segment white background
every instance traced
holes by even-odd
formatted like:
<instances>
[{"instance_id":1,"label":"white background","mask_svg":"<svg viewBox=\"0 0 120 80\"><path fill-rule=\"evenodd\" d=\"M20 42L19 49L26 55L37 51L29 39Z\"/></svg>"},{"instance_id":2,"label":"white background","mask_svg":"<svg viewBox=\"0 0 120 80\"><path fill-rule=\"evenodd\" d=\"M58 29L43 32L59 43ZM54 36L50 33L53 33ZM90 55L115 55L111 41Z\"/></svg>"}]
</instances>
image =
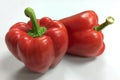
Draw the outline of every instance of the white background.
<instances>
[{"instance_id":1,"label":"white background","mask_svg":"<svg viewBox=\"0 0 120 80\"><path fill-rule=\"evenodd\" d=\"M120 8L120 0L0 0L0 80L120 80ZM46 73L42 75L42 74L33 73L27 70L24 66L24 64L17 60L8 50L4 41L4 37L8 30L14 23L22 21L22 22L26 22L29 20L24 14L24 9L27 7L32 7L34 10L36 14L37 18L41 18L45 16L47 16L53 19L58 20L65 17L75 14L79 13L86 10L94 10L97 14L99 18L99 23L100 23L104 22L107 16L112 16L116 19L114 24L109 26L103 30L104 37L104 41L106 46L104 53L100 56L96 58L86 58L74 57L66 55L63 59L55 68L50 70Z\"/></svg>"}]
</instances>

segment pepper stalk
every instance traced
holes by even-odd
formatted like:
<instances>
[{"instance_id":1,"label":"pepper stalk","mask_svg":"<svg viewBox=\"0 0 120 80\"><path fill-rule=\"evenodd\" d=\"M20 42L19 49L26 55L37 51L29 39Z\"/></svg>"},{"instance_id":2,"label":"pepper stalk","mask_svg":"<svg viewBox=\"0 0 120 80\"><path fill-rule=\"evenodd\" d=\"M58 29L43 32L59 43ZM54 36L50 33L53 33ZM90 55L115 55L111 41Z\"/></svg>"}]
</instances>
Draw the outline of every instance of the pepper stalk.
<instances>
[{"instance_id":1,"label":"pepper stalk","mask_svg":"<svg viewBox=\"0 0 120 80\"><path fill-rule=\"evenodd\" d=\"M110 16L109 15L106 19L106 21L100 25L96 27L94 27L94 30L99 31L100 31L106 27L107 26L114 23L114 18Z\"/></svg>"},{"instance_id":2,"label":"pepper stalk","mask_svg":"<svg viewBox=\"0 0 120 80\"><path fill-rule=\"evenodd\" d=\"M33 37L37 37L41 36L45 33L47 29L45 27L41 26L40 27L38 23L33 9L29 7L27 7L24 12L25 12L25 15L30 18L30 19L32 22L32 30L29 31L28 34Z\"/></svg>"}]
</instances>

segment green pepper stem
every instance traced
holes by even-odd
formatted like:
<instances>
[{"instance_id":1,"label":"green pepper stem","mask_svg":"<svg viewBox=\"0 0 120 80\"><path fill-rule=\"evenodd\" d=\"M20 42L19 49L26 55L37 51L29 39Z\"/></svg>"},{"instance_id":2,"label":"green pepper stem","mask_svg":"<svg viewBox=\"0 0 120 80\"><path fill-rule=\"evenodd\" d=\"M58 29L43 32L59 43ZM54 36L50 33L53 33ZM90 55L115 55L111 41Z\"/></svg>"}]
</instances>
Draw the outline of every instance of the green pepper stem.
<instances>
[{"instance_id":1,"label":"green pepper stem","mask_svg":"<svg viewBox=\"0 0 120 80\"><path fill-rule=\"evenodd\" d=\"M106 21L100 25L94 28L94 30L99 31L100 31L106 27L107 26L114 23L114 18L110 16L109 15L106 19Z\"/></svg>"},{"instance_id":2,"label":"green pepper stem","mask_svg":"<svg viewBox=\"0 0 120 80\"><path fill-rule=\"evenodd\" d=\"M38 23L33 9L29 7L28 6L25 10L25 14L28 18L29 17L32 22L32 30L29 31L28 34L33 37L37 37L41 36L46 32L46 28L44 27L40 27Z\"/></svg>"}]
</instances>

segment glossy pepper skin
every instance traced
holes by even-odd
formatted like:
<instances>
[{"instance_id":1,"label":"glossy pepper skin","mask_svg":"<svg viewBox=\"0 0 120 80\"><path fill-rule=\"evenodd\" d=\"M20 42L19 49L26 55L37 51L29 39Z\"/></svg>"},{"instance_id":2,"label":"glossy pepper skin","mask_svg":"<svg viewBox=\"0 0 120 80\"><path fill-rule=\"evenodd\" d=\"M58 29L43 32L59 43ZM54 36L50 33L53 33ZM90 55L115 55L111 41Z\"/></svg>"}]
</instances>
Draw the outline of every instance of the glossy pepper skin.
<instances>
[{"instance_id":1,"label":"glossy pepper skin","mask_svg":"<svg viewBox=\"0 0 120 80\"><path fill-rule=\"evenodd\" d=\"M66 27L68 31L69 39L69 44L68 51L66 51L70 54L78 56L87 57L95 57L103 53L105 48L105 45L103 40L104 38L103 33L101 31L103 28L109 24L112 24L113 23L113 19L112 17L108 17L108 21L107 19L106 22L100 25L98 23L98 17L96 13L92 10L87 10L89 11L85 11L69 17L64 18L60 20Z\"/></svg>"},{"instance_id":2,"label":"glossy pepper skin","mask_svg":"<svg viewBox=\"0 0 120 80\"><path fill-rule=\"evenodd\" d=\"M25 14L32 19L27 23L23 22L19 22L15 24L11 27L6 35L5 40L8 48L14 56L25 64L27 68L34 72L44 73L51 67L53 67L57 65L61 60L65 54L67 50L68 46L68 35L66 29L64 25L58 21L54 20L52 20L48 17L44 17L41 19L37 19L36 21L36 18L32 9L28 7L28 8L25 9Z\"/></svg>"}]
</instances>

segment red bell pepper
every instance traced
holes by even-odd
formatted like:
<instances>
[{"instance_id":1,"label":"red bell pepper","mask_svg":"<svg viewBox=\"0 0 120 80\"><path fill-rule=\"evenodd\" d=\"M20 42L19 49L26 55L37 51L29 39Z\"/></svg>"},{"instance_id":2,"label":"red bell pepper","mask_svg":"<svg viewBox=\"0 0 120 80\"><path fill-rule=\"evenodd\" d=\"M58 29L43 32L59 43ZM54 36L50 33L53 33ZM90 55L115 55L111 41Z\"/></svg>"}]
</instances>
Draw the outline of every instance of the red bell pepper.
<instances>
[{"instance_id":1,"label":"red bell pepper","mask_svg":"<svg viewBox=\"0 0 120 80\"><path fill-rule=\"evenodd\" d=\"M8 32L5 37L5 40L8 48L14 56L25 64L27 68L31 70L31 71L43 73L47 71L50 67L53 67L59 63L63 57L67 50L68 46L68 36L67 31L64 25L58 21L54 20L51 20L51 19L47 17L43 17L42 19L36 19L36 17L34 13L33 9L32 9L28 7L28 8L25 9L25 12L26 16L30 17L31 20L27 23L21 22L19 22L13 25Z\"/></svg>"},{"instance_id":2,"label":"red bell pepper","mask_svg":"<svg viewBox=\"0 0 120 80\"><path fill-rule=\"evenodd\" d=\"M113 18L109 16L103 24L99 25L98 22L98 17L96 13L92 10L87 10L89 11L85 11L71 16L64 18L60 20L66 27L68 31L69 39L69 44L68 51L66 51L70 54L79 56L90 57L94 57L99 55L102 54L105 48L105 45L103 40L104 36L102 32L100 31L108 25L113 23L114 21L114 19Z\"/></svg>"}]
</instances>

